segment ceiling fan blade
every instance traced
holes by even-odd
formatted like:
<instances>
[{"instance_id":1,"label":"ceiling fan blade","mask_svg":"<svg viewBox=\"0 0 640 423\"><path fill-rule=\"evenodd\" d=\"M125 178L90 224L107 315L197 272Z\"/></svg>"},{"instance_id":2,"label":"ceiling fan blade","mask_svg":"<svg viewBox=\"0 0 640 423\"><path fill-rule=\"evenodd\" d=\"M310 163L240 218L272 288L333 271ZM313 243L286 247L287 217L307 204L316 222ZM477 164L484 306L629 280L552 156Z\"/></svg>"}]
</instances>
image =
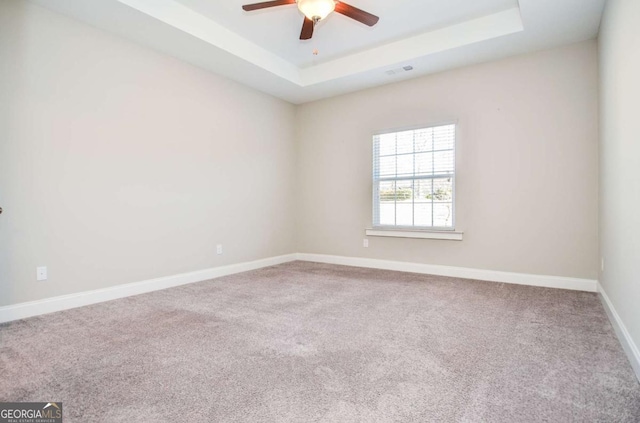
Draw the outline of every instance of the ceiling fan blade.
<instances>
[{"instance_id":1,"label":"ceiling fan blade","mask_svg":"<svg viewBox=\"0 0 640 423\"><path fill-rule=\"evenodd\" d=\"M307 40L312 38L314 30L314 22L306 17L305 18L303 23L302 30L300 36L301 41L302 40Z\"/></svg>"},{"instance_id":2,"label":"ceiling fan blade","mask_svg":"<svg viewBox=\"0 0 640 423\"><path fill-rule=\"evenodd\" d=\"M265 2L246 5L242 6L243 10L247 11L251 11L256 10L290 4L294 4L297 2L294 0L276 0L274 1L269 1Z\"/></svg>"},{"instance_id":3,"label":"ceiling fan blade","mask_svg":"<svg viewBox=\"0 0 640 423\"><path fill-rule=\"evenodd\" d=\"M347 4L339 1L336 5L335 12L339 13L351 18L364 24L369 26L373 26L379 21L379 17Z\"/></svg>"}]
</instances>

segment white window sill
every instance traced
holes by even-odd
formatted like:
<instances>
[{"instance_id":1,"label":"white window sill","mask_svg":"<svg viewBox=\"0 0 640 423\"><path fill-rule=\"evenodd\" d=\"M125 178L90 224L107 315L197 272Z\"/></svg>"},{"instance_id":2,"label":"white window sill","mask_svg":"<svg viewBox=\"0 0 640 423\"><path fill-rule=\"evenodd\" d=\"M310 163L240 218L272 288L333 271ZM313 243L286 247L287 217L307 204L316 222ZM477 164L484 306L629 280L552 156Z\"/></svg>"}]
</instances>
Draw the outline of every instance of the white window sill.
<instances>
[{"instance_id":1,"label":"white window sill","mask_svg":"<svg viewBox=\"0 0 640 423\"><path fill-rule=\"evenodd\" d=\"M432 239L462 241L463 239L463 232L449 231L435 231L421 230L399 229L366 228L366 236L388 237L409 238Z\"/></svg>"}]
</instances>

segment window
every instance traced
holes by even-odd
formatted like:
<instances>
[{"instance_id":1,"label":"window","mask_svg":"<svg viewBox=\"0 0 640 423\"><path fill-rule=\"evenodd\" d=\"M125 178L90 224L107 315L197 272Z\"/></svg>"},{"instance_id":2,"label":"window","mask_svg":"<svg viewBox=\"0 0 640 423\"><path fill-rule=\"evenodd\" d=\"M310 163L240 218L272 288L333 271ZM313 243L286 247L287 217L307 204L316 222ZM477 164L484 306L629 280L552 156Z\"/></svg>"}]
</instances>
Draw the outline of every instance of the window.
<instances>
[{"instance_id":1,"label":"window","mask_svg":"<svg viewBox=\"0 0 640 423\"><path fill-rule=\"evenodd\" d=\"M455 166L455 150L456 124L450 124L412 130L374 135L373 140L373 226L380 228L393 228L439 230L454 230Z\"/></svg>"}]
</instances>

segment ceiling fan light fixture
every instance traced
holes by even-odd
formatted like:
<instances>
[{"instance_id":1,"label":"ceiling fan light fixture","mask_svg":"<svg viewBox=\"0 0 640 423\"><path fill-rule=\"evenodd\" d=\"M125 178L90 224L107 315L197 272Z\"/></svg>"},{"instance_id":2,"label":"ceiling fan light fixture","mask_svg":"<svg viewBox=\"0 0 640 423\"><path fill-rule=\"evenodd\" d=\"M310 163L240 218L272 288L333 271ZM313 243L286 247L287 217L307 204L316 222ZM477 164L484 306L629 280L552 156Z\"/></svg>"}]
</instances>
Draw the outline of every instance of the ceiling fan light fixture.
<instances>
[{"instance_id":1,"label":"ceiling fan light fixture","mask_svg":"<svg viewBox=\"0 0 640 423\"><path fill-rule=\"evenodd\" d=\"M336 5L334 0L297 0L297 6L300 11L309 19L315 21L321 20L327 17L331 13L335 10Z\"/></svg>"}]
</instances>

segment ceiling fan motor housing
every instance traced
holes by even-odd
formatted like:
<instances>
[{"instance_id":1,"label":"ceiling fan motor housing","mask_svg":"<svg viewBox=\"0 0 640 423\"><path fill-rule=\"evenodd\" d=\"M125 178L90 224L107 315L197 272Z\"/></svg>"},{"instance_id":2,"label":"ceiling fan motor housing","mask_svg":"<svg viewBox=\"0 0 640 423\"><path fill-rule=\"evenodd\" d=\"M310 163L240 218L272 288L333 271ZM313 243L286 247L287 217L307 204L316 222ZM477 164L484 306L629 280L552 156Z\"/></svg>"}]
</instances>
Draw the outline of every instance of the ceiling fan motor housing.
<instances>
[{"instance_id":1,"label":"ceiling fan motor housing","mask_svg":"<svg viewBox=\"0 0 640 423\"><path fill-rule=\"evenodd\" d=\"M333 12L343 15L371 27L378 23L379 17L350 5L341 1L331 0L271 0L259 3L243 5L242 8L246 11L253 11L262 9L296 4L299 10L305 17L301 31L300 40L308 40L312 38L315 26L320 20L324 19Z\"/></svg>"}]
</instances>

